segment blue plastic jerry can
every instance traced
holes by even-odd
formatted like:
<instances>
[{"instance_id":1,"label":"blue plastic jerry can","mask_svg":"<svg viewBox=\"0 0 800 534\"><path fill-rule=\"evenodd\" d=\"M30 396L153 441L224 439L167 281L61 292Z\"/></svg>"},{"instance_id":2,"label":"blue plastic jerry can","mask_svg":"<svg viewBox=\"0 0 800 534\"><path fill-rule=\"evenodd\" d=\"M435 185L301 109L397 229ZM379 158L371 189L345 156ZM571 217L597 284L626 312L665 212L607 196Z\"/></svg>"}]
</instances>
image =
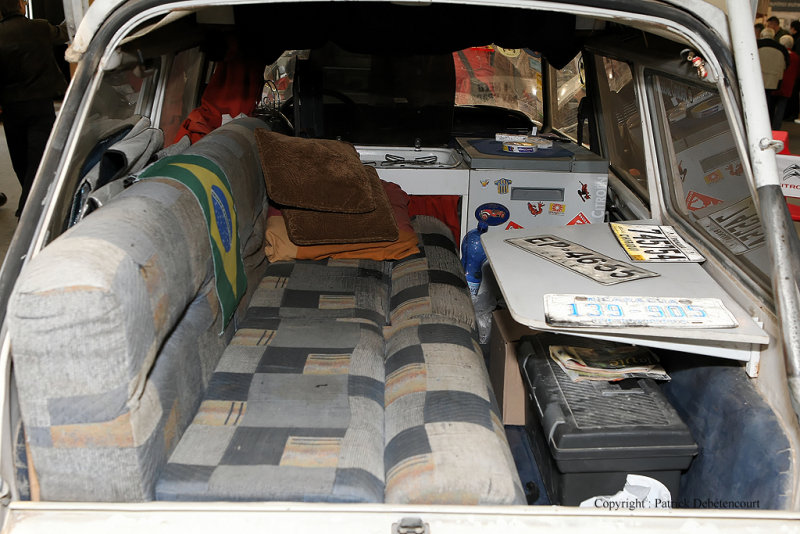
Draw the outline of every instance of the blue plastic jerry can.
<instances>
[{"instance_id":1,"label":"blue plastic jerry can","mask_svg":"<svg viewBox=\"0 0 800 534\"><path fill-rule=\"evenodd\" d=\"M461 250L461 259L469 289L473 295L477 295L482 279L481 267L486 260L486 256L480 238L481 234L485 233L488 229L487 223L480 219L476 228L468 232L462 241Z\"/></svg>"}]
</instances>

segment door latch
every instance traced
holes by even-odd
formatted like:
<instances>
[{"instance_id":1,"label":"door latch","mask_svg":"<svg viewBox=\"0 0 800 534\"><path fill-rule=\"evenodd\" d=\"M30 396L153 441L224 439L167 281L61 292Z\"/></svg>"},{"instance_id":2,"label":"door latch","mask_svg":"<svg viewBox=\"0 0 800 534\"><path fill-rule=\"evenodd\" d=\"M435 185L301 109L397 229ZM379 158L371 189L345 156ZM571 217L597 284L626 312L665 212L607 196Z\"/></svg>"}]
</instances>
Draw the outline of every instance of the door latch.
<instances>
[{"instance_id":1,"label":"door latch","mask_svg":"<svg viewBox=\"0 0 800 534\"><path fill-rule=\"evenodd\" d=\"M422 521L422 519L417 517L404 517L399 522L392 524L392 534L430 534L429 524Z\"/></svg>"}]
</instances>

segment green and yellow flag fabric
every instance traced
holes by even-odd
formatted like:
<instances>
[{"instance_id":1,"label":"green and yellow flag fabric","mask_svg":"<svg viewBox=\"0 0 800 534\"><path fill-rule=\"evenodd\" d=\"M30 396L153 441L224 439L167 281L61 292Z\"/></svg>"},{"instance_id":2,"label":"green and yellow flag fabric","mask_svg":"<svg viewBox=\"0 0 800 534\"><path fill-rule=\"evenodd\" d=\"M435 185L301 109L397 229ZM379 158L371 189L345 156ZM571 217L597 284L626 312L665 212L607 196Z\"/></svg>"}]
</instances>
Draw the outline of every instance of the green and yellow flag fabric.
<instances>
[{"instance_id":1,"label":"green and yellow flag fabric","mask_svg":"<svg viewBox=\"0 0 800 534\"><path fill-rule=\"evenodd\" d=\"M213 257L217 293L224 319L223 330L230 320L247 288L247 282L239 244L237 217L230 184L222 169L212 161L204 157L196 155L176 155L163 158L146 169L139 175L139 179L152 178L168 178L182 183L194 194L205 216Z\"/></svg>"}]
</instances>

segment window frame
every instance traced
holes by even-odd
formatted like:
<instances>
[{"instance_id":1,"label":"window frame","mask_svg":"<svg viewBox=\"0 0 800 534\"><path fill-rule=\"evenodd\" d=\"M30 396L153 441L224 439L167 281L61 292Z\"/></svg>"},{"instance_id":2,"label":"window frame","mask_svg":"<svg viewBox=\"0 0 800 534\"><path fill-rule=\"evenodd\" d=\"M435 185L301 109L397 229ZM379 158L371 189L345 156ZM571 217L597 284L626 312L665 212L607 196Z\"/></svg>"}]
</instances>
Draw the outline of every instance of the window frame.
<instances>
[{"instance_id":1,"label":"window frame","mask_svg":"<svg viewBox=\"0 0 800 534\"><path fill-rule=\"evenodd\" d=\"M632 79L631 83L634 94L632 104L638 108L642 125L641 131L643 155L643 162L644 183L637 180L625 169L620 167L611 157L612 145L616 141L607 133L612 126L608 121L613 119L606 113L597 114L598 122L597 128L604 154L609 159L609 172L626 187L629 192L641 203L641 208L650 211L649 216L654 216L651 171L648 164L647 151L647 121L643 112L642 104L643 100L635 62L608 51L593 50L585 53L584 65L591 69L591 74L594 86L593 92L595 109L603 110L603 98L601 94L601 77L605 78L605 73L598 67L597 62L606 59L625 64L629 68Z\"/></svg>"}]
</instances>

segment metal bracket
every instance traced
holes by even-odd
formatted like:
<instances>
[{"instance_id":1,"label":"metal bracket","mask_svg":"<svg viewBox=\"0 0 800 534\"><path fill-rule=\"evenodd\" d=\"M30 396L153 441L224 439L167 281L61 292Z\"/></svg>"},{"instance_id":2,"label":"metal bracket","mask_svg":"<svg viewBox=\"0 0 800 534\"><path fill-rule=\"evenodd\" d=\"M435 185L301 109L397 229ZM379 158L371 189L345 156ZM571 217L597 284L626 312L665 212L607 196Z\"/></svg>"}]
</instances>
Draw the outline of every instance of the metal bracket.
<instances>
[{"instance_id":1,"label":"metal bracket","mask_svg":"<svg viewBox=\"0 0 800 534\"><path fill-rule=\"evenodd\" d=\"M784 148L784 144L782 141L768 138L762 138L759 142L759 148L763 151L770 149L774 150L776 153L781 152Z\"/></svg>"},{"instance_id":2,"label":"metal bracket","mask_svg":"<svg viewBox=\"0 0 800 534\"><path fill-rule=\"evenodd\" d=\"M430 534L430 529L428 523L423 522L421 518L417 517L404 517L399 522L392 524L392 534Z\"/></svg>"},{"instance_id":3,"label":"metal bracket","mask_svg":"<svg viewBox=\"0 0 800 534\"><path fill-rule=\"evenodd\" d=\"M0 505L4 506L8 506L11 500L11 488L5 480L0 479Z\"/></svg>"},{"instance_id":4,"label":"metal bracket","mask_svg":"<svg viewBox=\"0 0 800 534\"><path fill-rule=\"evenodd\" d=\"M756 344L752 344L751 347L749 360L747 362L745 368L748 377L753 378L757 378L760 370L760 366L761 346ZM755 323L762 329L765 323L757 317L751 316Z\"/></svg>"},{"instance_id":5,"label":"metal bracket","mask_svg":"<svg viewBox=\"0 0 800 534\"><path fill-rule=\"evenodd\" d=\"M680 52L682 58L686 61L690 63L695 69L697 74L700 79L706 79L708 76L708 71L706 67L705 61L691 49L685 49Z\"/></svg>"}]
</instances>

